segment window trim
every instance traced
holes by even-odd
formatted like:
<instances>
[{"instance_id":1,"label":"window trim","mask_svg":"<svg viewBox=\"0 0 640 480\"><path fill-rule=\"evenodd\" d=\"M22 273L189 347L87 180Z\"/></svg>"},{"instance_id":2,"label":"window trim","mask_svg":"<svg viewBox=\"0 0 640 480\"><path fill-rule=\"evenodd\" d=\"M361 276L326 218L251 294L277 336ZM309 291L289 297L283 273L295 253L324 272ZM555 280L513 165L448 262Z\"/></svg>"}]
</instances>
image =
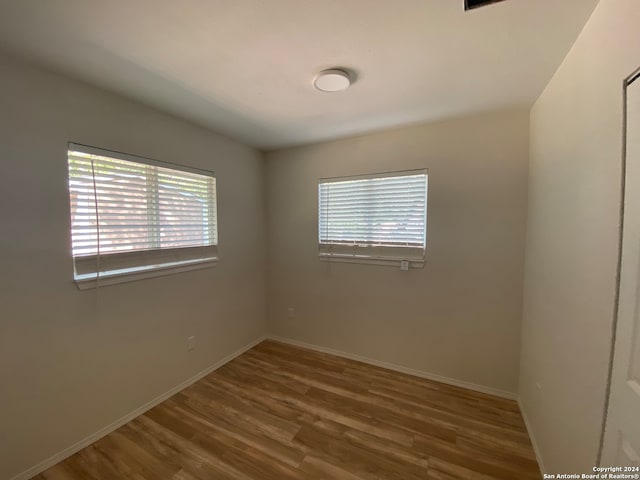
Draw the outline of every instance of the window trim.
<instances>
[{"instance_id":1,"label":"window trim","mask_svg":"<svg viewBox=\"0 0 640 480\"><path fill-rule=\"evenodd\" d=\"M428 184L429 174L427 168L419 168L395 171L390 171L367 174L350 175L320 178L318 180L317 213L319 218L316 223L318 244L318 256L321 261L332 262L400 267L403 261L408 261L408 268L423 268L426 261L427 224L428 196ZM424 243L422 248L406 246L372 245L364 243L322 243L320 237L320 216L319 193L321 184L365 179L399 177L425 174L426 178L425 207L425 224ZM401 254L404 248L406 255ZM422 251L416 254L418 250Z\"/></svg>"},{"instance_id":2,"label":"window trim","mask_svg":"<svg viewBox=\"0 0 640 480\"><path fill-rule=\"evenodd\" d=\"M71 255L73 263L73 280L79 290L84 290L156 277L213 267L217 265L219 258L219 241L217 201L217 187L214 200L216 216L215 220L216 236L216 243L206 246L163 248L91 255L74 256L72 250ZM95 261L99 262L98 258L114 258L125 255L145 255L145 252L162 252L168 255L177 251L186 252L197 249L202 250L202 256L191 258L178 258L159 263L120 268L98 272L78 273L77 260L85 264ZM67 147L67 167L70 152L74 151L126 161L168 169L212 177L214 181L218 179L213 171L158 160L108 149L100 148L69 141ZM67 181L69 189L69 199L71 199L70 179L68 170ZM74 228L70 223L70 234Z\"/></svg>"}]
</instances>

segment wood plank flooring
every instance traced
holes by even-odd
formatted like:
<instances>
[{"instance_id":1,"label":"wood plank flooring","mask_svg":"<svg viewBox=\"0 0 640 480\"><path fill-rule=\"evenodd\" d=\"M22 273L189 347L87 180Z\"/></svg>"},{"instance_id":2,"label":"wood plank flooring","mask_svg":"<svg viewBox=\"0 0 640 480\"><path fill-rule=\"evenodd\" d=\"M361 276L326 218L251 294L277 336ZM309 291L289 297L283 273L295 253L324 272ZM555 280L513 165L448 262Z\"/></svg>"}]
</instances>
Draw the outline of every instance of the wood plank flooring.
<instances>
[{"instance_id":1,"label":"wood plank flooring","mask_svg":"<svg viewBox=\"0 0 640 480\"><path fill-rule=\"evenodd\" d=\"M540 472L518 407L515 402L394 372L338 357L297 348L271 341L265 341L136 419L34 478L38 480L159 480L303 480L327 479L348 480L449 480L540 479Z\"/></svg>"}]
</instances>

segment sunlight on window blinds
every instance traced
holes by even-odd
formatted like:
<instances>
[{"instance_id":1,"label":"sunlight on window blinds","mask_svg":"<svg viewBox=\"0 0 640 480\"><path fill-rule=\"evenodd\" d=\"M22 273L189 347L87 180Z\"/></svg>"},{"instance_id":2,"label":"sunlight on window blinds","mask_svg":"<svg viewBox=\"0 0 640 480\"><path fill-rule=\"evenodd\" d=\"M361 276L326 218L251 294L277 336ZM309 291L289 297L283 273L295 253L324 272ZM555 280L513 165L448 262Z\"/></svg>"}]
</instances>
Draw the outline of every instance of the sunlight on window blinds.
<instances>
[{"instance_id":1,"label":"sunlight on window blinds","mask_svg":"<svg viewBox=\"0 0 640 480\"><path fill-rule=\"evenodd\" d=\"M104 257L105 268L130 268L144 265L173 262L209 256L214 252L195 251L190 247L208 247L217 245L216 182L212 174L207 175L174 169L150 163L135 162L104 154L98 155L91 151L79 151L71 148L68 153L72 235L72 250L74 258L93 258L99 254ZM95 267L76 262L77 273L96 272ZM190 255L180 254L179 250L190 248ZM149 251L159 251L159 255L142 254ZM137 256L131 252L140 252Z\"/></svg>"},{"instance_id":2,"label":"sunlight on window blinds","mask_svg":"<svg viewBox=\"0 0 640 480\"><path fill-rule=\"evenodd\" d=\"M370 176L364 177L321 180L319 184L319 241L321 245L345 245L353 244L375 246L424 248L426 237L426 210L427 176L425 171L402 174L396 173L383 176Z\"/></svg>"}]
</instances>

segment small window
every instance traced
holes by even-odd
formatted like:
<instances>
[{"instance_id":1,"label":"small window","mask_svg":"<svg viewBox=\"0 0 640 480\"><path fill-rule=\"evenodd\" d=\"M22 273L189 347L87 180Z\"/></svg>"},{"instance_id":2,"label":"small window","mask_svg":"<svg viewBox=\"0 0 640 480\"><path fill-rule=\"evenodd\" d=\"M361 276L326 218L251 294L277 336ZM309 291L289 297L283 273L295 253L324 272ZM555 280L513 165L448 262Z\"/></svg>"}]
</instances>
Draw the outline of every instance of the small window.
<instances>
[{"instance_id":1,"label":"small window","mask_svg":"<svg viewBox=\"0 0 640 480\"><path fill-rule=\"evenodd\" d=\"M407 260L411 262L424 263L426 240L427 170L419 170L352 177L321 179L319 183L319 242L320 256L385 263L391 261Z\"/></svg>"},{"instance_id":2,"label":"small window","mask_svg":"<svg viewBox=\"0 0 640 480\"><path fill-rule=\"evenodd\" d=\"M217 243L216 180L212 172L183 167L110 151L69 143L68 155L72 248L76 280L79 285L99 279L132 275L148 274L153 271L202 266L217 260Z\"/></svg>"}]
</instances>

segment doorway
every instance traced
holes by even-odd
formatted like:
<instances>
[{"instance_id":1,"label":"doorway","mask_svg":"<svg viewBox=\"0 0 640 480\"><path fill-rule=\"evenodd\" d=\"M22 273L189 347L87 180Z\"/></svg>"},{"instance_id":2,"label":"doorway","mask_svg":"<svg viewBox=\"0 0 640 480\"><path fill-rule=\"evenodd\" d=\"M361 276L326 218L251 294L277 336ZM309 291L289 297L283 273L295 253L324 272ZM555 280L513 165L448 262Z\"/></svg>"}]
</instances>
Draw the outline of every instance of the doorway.
<instances>
[{"instance_id":1,"label":"doorway","mask_svg":"<svg viewBox=\"0 0 640 480\"><path fill-rule=\"evenodd\" d=\"M622 214L623 218L619 278L617 312L608 404L600 462L602 466L629 468L625 473L639 473L640 469L640 70L625 81L624 178Z\"/></svg>"}]
</instances>

